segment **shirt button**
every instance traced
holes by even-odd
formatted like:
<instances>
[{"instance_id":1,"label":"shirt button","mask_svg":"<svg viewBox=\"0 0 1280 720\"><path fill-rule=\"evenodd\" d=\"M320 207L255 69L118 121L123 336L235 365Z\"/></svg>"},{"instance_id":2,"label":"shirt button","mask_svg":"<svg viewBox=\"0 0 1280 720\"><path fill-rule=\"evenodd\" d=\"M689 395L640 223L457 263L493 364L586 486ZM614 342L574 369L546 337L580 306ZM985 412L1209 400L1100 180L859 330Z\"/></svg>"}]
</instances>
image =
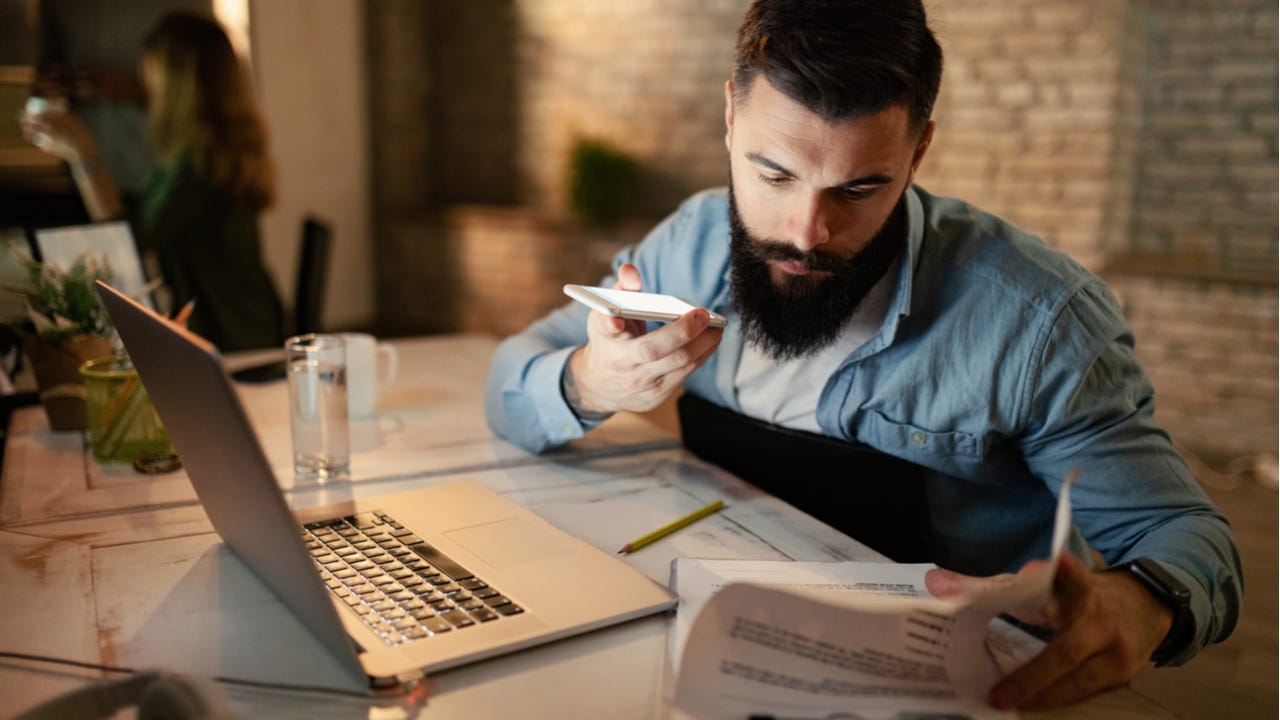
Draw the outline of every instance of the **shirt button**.
<instances>
[{"instance_id":1,"label":"shirt button","mask_svg":"<svg viewBox=\"0 0 1280 720\"><path fill-rule=\"evenodd\" d=\"M924 446L927 440L925 434L919 431L914 431L911 435L911 440L915 445L920 446Z\"/></svg>"}]
</instances>

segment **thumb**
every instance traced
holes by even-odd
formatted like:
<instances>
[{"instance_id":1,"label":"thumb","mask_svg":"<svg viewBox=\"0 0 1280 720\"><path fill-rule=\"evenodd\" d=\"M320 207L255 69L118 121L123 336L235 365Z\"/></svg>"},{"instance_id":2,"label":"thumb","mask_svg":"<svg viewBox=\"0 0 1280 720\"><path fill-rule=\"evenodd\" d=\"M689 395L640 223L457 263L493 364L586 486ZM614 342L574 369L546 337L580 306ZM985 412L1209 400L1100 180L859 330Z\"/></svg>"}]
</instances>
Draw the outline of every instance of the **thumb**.
<instances>
[{"instance_id":1,"label":"thumb","mask_svg":"<svg viewBox=\"0 0 1280 720\"><path fill-rule=\"evenodd\" d=\"M1072 623L1083 611L1089 595L1093 590L1093 573L1077 558L1069 553L1063 553L1058 562L1053 580L1053 594L1046 611L1050 624L1057 629Z\"/></svg>"},{"instance_id":2,"label":"thumb","mask_svg":"<svg viewBox=\"0 0 1280 720\"><path fill-rule=\"evenodd\" d=\"M956 572L940 568L932 568L927 571L924 578L926 589L936 598L948 598L964 593L975 579Z\"/></svg>"},{"instance_id":3,"label":"thumb","mask_svg":"<svg viewBox=\"0 0 1280 720\"><path fill-rule=\"evenodd\" d=\"M629 263L625 263L618 268L615 289L633 291L639 291L643 288L639 272L635 266Z\"/></svg>"}]
</instances>

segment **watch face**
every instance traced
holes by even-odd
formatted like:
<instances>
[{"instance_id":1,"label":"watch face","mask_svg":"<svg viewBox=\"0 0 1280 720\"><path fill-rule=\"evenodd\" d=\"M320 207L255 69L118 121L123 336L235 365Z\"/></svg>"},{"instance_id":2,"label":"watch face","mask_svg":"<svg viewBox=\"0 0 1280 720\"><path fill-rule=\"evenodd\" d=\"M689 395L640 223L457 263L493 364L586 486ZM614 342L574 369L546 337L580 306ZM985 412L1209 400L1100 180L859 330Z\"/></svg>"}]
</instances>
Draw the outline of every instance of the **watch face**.
<instances>
[{"instance_id":1,"label":"watch face","mask_svg":"<svg viewBox=\"0 0 1280 720\"><path fill-rule=\"evenodd\" d=\"M1130 571L1159 598L1168 603L1179 605L1190 603L1190 591L1171 574L1155 561L1148 558L1140 558L1128 564Z\"/></svg>"}]
</instances>

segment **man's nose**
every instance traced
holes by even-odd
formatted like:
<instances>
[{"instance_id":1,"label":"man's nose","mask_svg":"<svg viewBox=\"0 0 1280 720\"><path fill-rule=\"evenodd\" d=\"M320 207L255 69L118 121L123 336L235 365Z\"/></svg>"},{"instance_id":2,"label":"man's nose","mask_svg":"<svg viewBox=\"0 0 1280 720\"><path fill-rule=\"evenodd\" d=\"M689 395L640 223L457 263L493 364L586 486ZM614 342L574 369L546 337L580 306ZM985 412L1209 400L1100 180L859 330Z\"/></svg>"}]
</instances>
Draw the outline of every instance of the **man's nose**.
<instances>
[{"instance_id":1,"label":"man's nose","mask_svg":"<svg viewBox=\"0 0 1280 720\"><path fill-rule=\"evenodd\" d=\"M788 214L786 229L789 242L800 250L806 252L830 241L830 211L820 193L797 193Z\"/></svg>"}]
</instances>

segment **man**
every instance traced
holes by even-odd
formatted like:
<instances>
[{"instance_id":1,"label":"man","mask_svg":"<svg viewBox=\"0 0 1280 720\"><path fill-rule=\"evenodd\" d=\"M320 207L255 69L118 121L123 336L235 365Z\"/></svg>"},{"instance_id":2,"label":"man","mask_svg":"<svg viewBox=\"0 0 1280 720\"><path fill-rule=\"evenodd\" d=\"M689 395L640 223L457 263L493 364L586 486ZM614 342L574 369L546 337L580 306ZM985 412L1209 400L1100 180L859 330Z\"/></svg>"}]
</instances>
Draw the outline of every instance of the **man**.
<instances>
[{"instance_id":1,"label":"man","mask_svg":"<svg viewBox=\"0 0 1280 720\"><path fill-rule=\"evenodd\" d=\"M1082 471L1072 494L1076 553L1061 560L1044 620L1056 633L1044 652L993 687L989 699L998 708L1038 709L1063 705L1127 681L1149 663L1178 664L1232 632L1239 609L1242 572L1229 528L1152 419L1152 389L1132 355L1132 338L1115 300L1097 277L1017 228L958 200L934 197L912 183L935 134L930 116L941 78L942 57L918 0L756 0L740 28L734 72L724 91L731 188L695 195L639 244L615 258L617 288L674 294L730 318L727 330L712 329L702 308L654 329L568 305L503 343L494 360L486 395L486 413L494 432L535 452L578 437L617 410L647 411L680 390L764 421L867 445L926 468L930 520L943 548L937 564L970 575L1015 571L1047 549L1053 502L1070 470ZM942 595L979 580L936 570L929 587Z\"/></svg>"}]
</instances>

